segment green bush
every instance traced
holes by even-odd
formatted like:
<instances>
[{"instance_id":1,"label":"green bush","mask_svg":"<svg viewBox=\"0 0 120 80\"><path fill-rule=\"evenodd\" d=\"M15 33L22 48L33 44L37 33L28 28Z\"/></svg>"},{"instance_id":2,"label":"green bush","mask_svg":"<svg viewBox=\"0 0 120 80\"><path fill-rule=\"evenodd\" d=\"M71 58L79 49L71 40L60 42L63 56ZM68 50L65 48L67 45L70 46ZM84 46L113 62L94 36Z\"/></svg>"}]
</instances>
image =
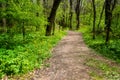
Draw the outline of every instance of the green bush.
<instances>
[{"instance_id":1,"label":"green bush","mask_svg":"<svg viewBox=\"0 0 120 80\"><path fill-rule=\"evenodd\" d=\"M42 63L44 63L42 62L51 56L50 51L62 37L64 34L65 36L65 32L60 31L62 32L57 32L55 36L53 36L47 37L42 35L45 35L40 33L42 32L35 32L30 34L30 33L26 35L26 38L23 42L23 38L22 40L21 37L23 35L20 35L16 34L17 37L14 37L12 41L12 38L10 41L8 37L2 38L4 37L0 36L2 44L1 42L0 46L1 44L0 53L0 78L2 78L2 76L7 75L15 75L26 73L30 71L35 69L36 68L40 68ZM6 45L10 47L11 48L6 48Z\"/></svg>"}]
</instances>

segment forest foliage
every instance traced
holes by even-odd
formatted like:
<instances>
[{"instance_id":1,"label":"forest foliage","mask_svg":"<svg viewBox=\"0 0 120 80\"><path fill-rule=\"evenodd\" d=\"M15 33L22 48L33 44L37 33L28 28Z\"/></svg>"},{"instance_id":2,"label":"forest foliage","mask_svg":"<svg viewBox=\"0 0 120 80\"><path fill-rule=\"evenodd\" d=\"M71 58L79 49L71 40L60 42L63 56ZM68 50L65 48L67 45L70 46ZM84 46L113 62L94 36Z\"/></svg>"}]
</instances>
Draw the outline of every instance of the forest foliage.
<instances>
[{"instance_id":1,"label":"forest foliage","mask_svg":"<svg viewBox=\"0 0 120 80\"><path fill-rule=\"evenodd\" d=\"M112 16L111 21L111 26L108 27L110 27L109 32L109 40L107 45L106 42L106 38L107 36L106 31L107 33L106 27L106 23L105 19L106 19L105 5L105 1L106 1L108 0L103 1L97 0L95 0L96 14L95 33L95 35L96 39L92 39L93 33L93 26L92 28L93 24L94 16L93 12L94 13L91 3L87 3L87 6L85 2L84 4L85 5L84 7L80 17L81 21L81 28L80 30L83 34L84 39L86 43L90 47L96 50L96 51L104 56L114 60L118 62L120 62L120 35L119 31L120 27L119 22L118 22L120 18L119 15L119 11L120 9L118 9L120 4L119 5L119 0L114 0L111 2L111 6L114 5L112 9L112 6L111 9L110 7ZM89 7L88 9L88 6L91 6L91 8ZM92 10L92 12L89 11Z\"/></svg>"},{"instance_id":2,"label":"forest foliage","mask_svg":"<svg viewBox=\"0 0 120 80\"><path fill-rule=\"evenodd\" d=\"M55 44L65 35L65 31L63 30L80 30L83 34L84 39L87 44L101 54L114 60L118 62L120 62L120 25L119 21L120 19L120 5L119 0L0 0L0 78L1 78L6 75L11 76L9 75L14 75L26 73L37 68L40 68L43 61L51 56L50 51Z\"/></svg>"},{"instance_id":3,"label":"forest foliage","mask_svg":"<svg viewBox=\"0 0 120 80\"><path fill-rule=\"evenodd\" d=\"M44 15L44 8L41 2L33 0L34 1L29 0L25 1L27 0L0 0L0 41L0 78L1 78L6 75L10 76L11 75L19 75L25 73L27 73L35 69L40 68L44 61L44 60L48 59L51 55L51 50L57 43L62 37L64 34L65 36L65 32L63 31L56 30L54 36L48 37L45 36L45 25L47 25L48 24L46 16L48 15Z\"/></svg>"}]
</instances>

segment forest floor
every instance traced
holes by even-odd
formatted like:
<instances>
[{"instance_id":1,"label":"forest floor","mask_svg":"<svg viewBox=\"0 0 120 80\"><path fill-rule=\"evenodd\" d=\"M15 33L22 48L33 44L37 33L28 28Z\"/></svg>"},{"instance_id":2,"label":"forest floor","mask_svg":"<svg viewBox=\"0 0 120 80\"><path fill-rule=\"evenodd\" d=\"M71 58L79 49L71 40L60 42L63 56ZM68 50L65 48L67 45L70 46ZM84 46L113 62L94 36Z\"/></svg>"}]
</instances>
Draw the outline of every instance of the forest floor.
<instances>
[{"instance_id":1,"label":"forest floor","mask_svg":"<svg viewBox=\"0 0 120 80\"><path fill-rule=\"evenodd\" d=\"M43 67L44 68L35 71L34 74L33 78L29 79L32 80L120 80L120 65L113 61L101 56L91 49L84 43L82 36L82 34L78 32L68 31L68 32L67 36L64 37L53 50L52 52L52 56L46 63Z\"/></svg>"}]
</instances>

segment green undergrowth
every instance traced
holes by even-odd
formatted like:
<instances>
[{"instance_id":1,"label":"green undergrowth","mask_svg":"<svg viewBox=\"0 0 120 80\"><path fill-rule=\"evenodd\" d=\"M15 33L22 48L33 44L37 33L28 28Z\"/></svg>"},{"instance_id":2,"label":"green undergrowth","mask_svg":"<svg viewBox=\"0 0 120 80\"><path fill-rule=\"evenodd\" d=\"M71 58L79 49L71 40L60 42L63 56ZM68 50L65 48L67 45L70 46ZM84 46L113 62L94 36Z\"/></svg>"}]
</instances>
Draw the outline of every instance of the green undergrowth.
<instances>
[{"instance_id":1,"label":"green undergrowth","mask_svg":"<svg viewBox=\"0 0 120 80\"><path fill-rule=\"evenodd\" d=\"M120 63L120 40L118 39L116 40L112 39L111 38L110 43L109 45L105 45L105 38L104 33L102 33L98 35L97 35L95 40L92 39L92 31L91 26L84 26L84 25L80 28L80 32L82 32L83 36L83 38L85 42L88 46L94 50L99 54L103 56L113 60L119 63L118 64ZM120 78L120 73L119 69L120 70L118 66L116 66L113 64L111 64L111 65L103 61L99 60L97 60L93 58L94 59L87 59L86 63L84 64L90 67L92 69L89 72L89 73L93 80L119 80Z\"/></svg>"},{"instance_id":2,"label":"green undergrowth","mask_svg":"<svg viewBox=\"0 0 120 80\"><path fill-rule=\"evenodd\" d=\"M51 50L57 43L66 33L67 32L60 31L56 32L54 36L49 36L51 37L42 36L45 34L40 32L33 32L29 34L26 35L25 40L23 40L22 35L16 34L12 39L7 35L6 34L0 35L0 78L1 78L6 75L10 76L13 75L18 75L28 73L28 72L33 70L37 68L40 68L44 60L48 59L51 55Z\"/></svg>"},{"instance_id":3,"label":"green undergrowth","mask_svg":"<svg viewBox=\"0 0 120 80\"><path fill-rule=\"evenodd\" d=\"M99 35L97 35L95 40L92 39L92 31L91 33L92 29L91 30L90 26L82 26L80 30L80 32L82 32L85 43L90 47L95 50L100 54L113 60L119 63L120 63L120 39L111 39L109 44L107 45L105 45L105 38L104 33L102 33Z\"/></svg>"},{"instance_id":4,"label":"green undergrowth","mask_svg":"<svg viewBox=\"0 0 120 80\"><path fill-rule=\"evenodd\" d=\"M93 79L94 80L119 80L120 78L120 72L118 68L119 67L111 66L102 61L94 59L89 59L86 61L86 65L92 68L93 69L95 69L89 72Z\"/></svg>"}]
</instances>

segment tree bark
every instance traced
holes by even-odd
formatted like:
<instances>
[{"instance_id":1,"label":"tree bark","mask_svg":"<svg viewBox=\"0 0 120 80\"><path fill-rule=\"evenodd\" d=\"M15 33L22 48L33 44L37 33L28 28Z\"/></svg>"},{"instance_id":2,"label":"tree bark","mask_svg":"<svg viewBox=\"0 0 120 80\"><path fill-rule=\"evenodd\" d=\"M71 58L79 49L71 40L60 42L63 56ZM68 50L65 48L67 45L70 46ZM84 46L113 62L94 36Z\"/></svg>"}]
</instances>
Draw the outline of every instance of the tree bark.
<instances>
[{"instance_id":1,"label":"tree bark","mask_svg":"<svg viewBox=\"0 0 120 80\"><path fill-rule=\"evenodd\" d=\"M111 0L105 0L105 22L106 28L105 26L106 32L106 44L108 44L110 37L110 30L112 17L111 4Z\"/></svg>"},{"instance_id":2,"label":"tree bark","mask_svg":"<svg viewBox=\"0 0 120 80\"><path fill-rule=\"evenodd\" d=\"M73 6L72 8L73 4L72 0L70 0L70 26L69 27L71 31L72 27L72 22L73 12L72 10Z\"/></svg>"},{"instance_id":3,"label":"tree bark","mask_svg":"<svg viewBox=\"0 0 120 80\"><path fill-rule=\"evenodd\" d=\"M100 25L102 18L105 6L105 1L104 4L102 8L102 9L99 20L97 27L98 27L98 32L100 29Z\"/></svg>"},{"instance_id":4,"label":"tree bark","mask_svg":"<svg viewBox=\"0 0 120 80\"><path fill-rule=\"evenodd\" d=\"M48 21L49 23L46 28L46 36L50 36L51 35L52 27L53 27L56 14L56 12L61 1L62 0L54 0L53 6L49 17L48 16Z\"/></svg>"},{"instance_id":5,"label":"tree bark","mask_svg":"<svg viewBox=\"0 0 120 80\"><path fill-rule=\"evenodd\" d=\"M76 11L76 19L77 23L76 28L78 31L80 24L80 17L79 19L80 13L80 4L81 0L77 0Z\"/></svg>"},{"instance_id":6,"label":"tree bark","mask_svg":"<svg viewBox=\"0 0 120 80\"><path fill-rule=\"evenodd\" d=\"M96 23L96 9L95 4L95 0L92 0L93 10L94 15L93 18L93 39L95 39L96 31L95 25Z\"/></svg>"},{"instance_id":7,"label":"tree bark","mask_svg":"<svg viewBox=\"0 0 120 80\"><path fill-rule=\"evenodd\" d=\"M52 35L56 34L55 33L55 21L54 21L52 26L53 30L52 31Z\"/></svg>"},{"instance_id":8,"label":"tree bark","mask_svg":"<svg viewBox=\"0 0 120 80\"><path fill-rule=\"evenodd\" d=\"M25 40L25 26L23 21L22 26L22 28L23 40Z\"/></svg>"}]
</instances>

